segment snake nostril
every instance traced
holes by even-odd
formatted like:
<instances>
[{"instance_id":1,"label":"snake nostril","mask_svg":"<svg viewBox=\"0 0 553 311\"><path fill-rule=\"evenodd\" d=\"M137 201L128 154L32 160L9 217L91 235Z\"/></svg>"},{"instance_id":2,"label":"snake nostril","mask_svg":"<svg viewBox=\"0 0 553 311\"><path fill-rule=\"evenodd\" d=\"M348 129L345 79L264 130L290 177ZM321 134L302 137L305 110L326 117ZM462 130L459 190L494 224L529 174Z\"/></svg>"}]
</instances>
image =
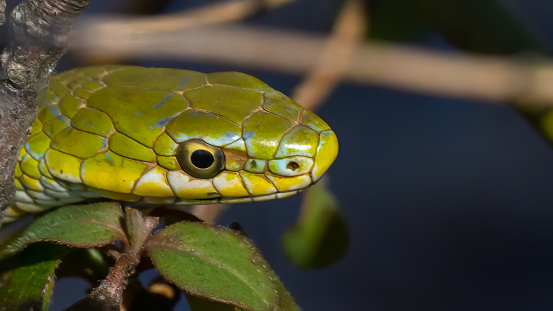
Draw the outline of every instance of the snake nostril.
<instances>
[{"instance_id":1,"label":"snake nostril","mask_svg":"<svg viewBox=\"0 0 553 311\"><path fill-rule=\"evenodd\" d=\"M293 161L290 161L286 166L286 168L292 171L295 171L300 168L300 166L297 162Z\"/></svg>"}]
</instances>

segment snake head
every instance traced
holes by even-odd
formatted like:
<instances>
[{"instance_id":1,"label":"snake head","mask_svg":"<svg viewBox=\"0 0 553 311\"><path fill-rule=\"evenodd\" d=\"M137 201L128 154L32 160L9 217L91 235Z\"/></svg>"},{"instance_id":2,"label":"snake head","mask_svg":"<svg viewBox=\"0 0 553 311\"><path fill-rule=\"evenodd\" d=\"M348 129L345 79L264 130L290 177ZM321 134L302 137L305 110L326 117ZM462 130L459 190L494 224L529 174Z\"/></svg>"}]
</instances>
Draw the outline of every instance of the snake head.
<instances>
[{"instance_id":1,"label":"snake head","mask_svg":"<svg viewBox=\"0 0 553 311\"><path fill-rule=\"evenodd\" d=\"M105 66L75 69L53 77L43 100L28 143L20 156L16 179L29 189L43 192L38 199L33 198L21 187L19 209L28 212L100 197L123 201L162 204L185 204L252 201L284 197L291 195L319 180L337 156L338 145L335 134L324 121L289 98L257 79L243 73L227 72L206 74L187 70L122 66Z\"/></svg>"},{"instance_id":2,"label":"snake head","mask_svg":"<svg viewBox=\"0 0 553 311\"><path fill-rule=\"evenodd\" d=\"M53 76L42 101L28 142L20 153L15 171L16 202L6 213L8 219L13 220L27 213L36 213L58 206L100 198L148 204L197 204L258 201L290 196L318 181L337 156L338 146L336 135L324 121L289 98L255 78L242 73L228 72L206 74L187 70L126 66L81 67Z\"/></svg>"},{"instance_id":3,"label":"snake head","mask_svg":"<svg viewBox=\"0 0 553 311\"><path fill-rule=\"evenodd\" d=\"M303 108L287 96L272 89L262 82L250 76L234 72L207 74L207 85L190 91L184 91L183 96L189 101L191 108L167 124L167 133L178 144L176 158L182 170L178 172L169 172L168 181L182 203L190 203L190 198L194 201L215 198L222 202L228 203L270 199L290 196L307 187L321 178L337 156L338 146L336 135L325 122L313 113Z\"/></svg>"}]
</instances>

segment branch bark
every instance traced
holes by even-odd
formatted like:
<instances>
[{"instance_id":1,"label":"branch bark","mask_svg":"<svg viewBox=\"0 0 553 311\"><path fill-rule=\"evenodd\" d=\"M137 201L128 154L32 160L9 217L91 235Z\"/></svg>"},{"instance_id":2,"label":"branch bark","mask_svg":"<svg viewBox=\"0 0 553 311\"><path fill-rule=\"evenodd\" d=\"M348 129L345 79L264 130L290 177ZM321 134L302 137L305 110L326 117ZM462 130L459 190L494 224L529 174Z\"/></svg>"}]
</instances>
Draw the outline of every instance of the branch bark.
<instances>
[{"instance_id":1,"label":"branch bark","mask_svg":"<svg viewBox=\"0 0 553 311\"><path fill-rule=\"evenodd\" d=\"M0 26L4 24L5 24L6 20L5 9L6 11L6 1L4 0L0 0Z\"/></svg>"},{"instance_id":2,"label":"branch bark","mask_svg":"<svg viewBox=\"0 0 553 311\"><path fill-rule=\"evenodd\" d=\"M40 98L47 87L49 76L60 58L65 53L68 34L74 21L89 2L89 0L27 0L20 3L11 13L8 26L10 33L9 43L0 56L0 147L0 202L0 224L3 212L13 201L15 190L14 179L13 175L17 159L17 154L24 143L30 127L36 115L36 111Z\"/></svg>"}]
</instances>

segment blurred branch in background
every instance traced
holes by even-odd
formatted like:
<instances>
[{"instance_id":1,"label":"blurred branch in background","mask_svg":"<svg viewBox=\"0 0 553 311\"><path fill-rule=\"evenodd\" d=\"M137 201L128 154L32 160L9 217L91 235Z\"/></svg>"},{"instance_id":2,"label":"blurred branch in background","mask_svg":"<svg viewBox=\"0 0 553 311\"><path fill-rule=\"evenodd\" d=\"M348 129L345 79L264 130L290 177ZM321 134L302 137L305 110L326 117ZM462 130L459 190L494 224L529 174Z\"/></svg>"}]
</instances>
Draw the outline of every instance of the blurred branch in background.
<instances>
[{"instance_id":1,"label":"blurred branch in background","mask_svg":"<svg viewBox=\"0 0 553 311\"><path fill-rule=\"evenodd\" d=\"M549 86L553 84L553 62L546 60L528 63L513 58L485 56L436 51L399 45L368 42L359 46L351 57L350 65L344 73L344 80L365 85L376 85L420 93L471 98L492 101L518 101L523 100L535 105L553 105L553 90ZM303 75L313 69L318 63L317 57L326 45L326 38L320 35L264 29L235 25L216 26L132 35L128 35L117 29L89 36L91 28L81 28L71 47L85 57L104 57L113 56L135 59L147 58L152 59L189 60L200 62L210 62Z\"/></svg>"},{"instance_id":2,"label":"blurred branch in background","mask_svg":"<svg viewBox=\"0 0 553 311\"><path fill-rule=\"evenodd\" d=\"M317 63L307 75L306 79L296 87L291 97L308 109L313 110L323 102L332 92L336 86L341 81L351 62L351 58L357 46L362 40L365 33L367 24L363 1L359 0L347 0L344 5L334 25L333 30L325 45L324 50L321 52Z\"/></svg>"},{"instance_id":3,"label":"blurred branch in background","mask_svg":"<svg viewBox=\"0 0 553 311\"><path fill-rule=\"evenodd\" d=\"M166 31L181 30L187 28L199 27L207 25L242 20L254 15L264 10L274 9L292 2L296 0L230 0L216 3L195 9L176 13L161 15L150 16L145 18L133 16L102 17L90 18L86 30L92 33L97 32L100 34L110 33L115 31L122 35L154 33Z\"/></svg>"},{"instance_id":4,"label":"blurred branch in background","mask_svg":"<svg viewBox=\"0 0 553 311\"><path fill-rule=\"evenodd\" d=\"M228 205L226 204L210 204L206 205L194 205L191 209L191 213L198 218L207 223L215 223L217 219L222 212L227 209Z\"/></svg>"},{"instance_id":5,"label":"blurred branch in background","mask_svg":"<svg viewBox=\"0 0 553 311\"><path fill-rule=\"evenodd\" d=\"M130 25L127 18L104 18L96 22L92 21L78 30L72 42L72 49L85 57L95 58L118 57L128 59L166 59L216 63L302 75L312 72L320 63L319 56L327 45L327 38L322 35L248 27L231 23L201 27L194 20L205 18L204 24L216 21L203 15L207 8L180 14L186 17L180 22L165 23L161 21L175 16L163 16L135 18ZM367 85L375 85L413 92L478 99L499 102L511 101L524 102L529 105L553 106L553 90L548 86L553 85L553 62L548 60L528 62L515 58L472 55L450 52L442 52L393 44L369 42L360 45L353 51L347 68L343 70L343 77L345 81ZM245 16L246 8L242 7L243 12L220 20L228 21ZM152 25L159 22L157 29Z\"/></svg>"}]
</instances>

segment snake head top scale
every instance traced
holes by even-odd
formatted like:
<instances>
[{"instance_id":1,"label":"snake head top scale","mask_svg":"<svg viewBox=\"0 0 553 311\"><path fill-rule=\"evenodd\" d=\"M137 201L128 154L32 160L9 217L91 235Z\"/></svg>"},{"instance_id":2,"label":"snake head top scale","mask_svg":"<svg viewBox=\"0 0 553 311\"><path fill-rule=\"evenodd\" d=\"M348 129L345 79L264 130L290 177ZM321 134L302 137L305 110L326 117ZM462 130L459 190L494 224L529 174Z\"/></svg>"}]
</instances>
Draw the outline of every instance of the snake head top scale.
<instances>
[{"instance_id":1,"label":"snake head top scale","mask_svg":"<svg viewBox=\"0 0 553 311\"><path fill-rule=\"evenodd\" d=\"M6 221L14 220L28 213L37 213L53 207L100 198L105 198L141 204L189 204L226 203L257 201L290 196L318 181L337 156L338 146L336 135L325 122L284 95L249 75L233 72L226 72L206 74L187 70L122 66L105 66L74 69L54 76L42 101L28 142L21 151L15 173L16 201L6 214Z\"/></svg>"}]
</instances>

